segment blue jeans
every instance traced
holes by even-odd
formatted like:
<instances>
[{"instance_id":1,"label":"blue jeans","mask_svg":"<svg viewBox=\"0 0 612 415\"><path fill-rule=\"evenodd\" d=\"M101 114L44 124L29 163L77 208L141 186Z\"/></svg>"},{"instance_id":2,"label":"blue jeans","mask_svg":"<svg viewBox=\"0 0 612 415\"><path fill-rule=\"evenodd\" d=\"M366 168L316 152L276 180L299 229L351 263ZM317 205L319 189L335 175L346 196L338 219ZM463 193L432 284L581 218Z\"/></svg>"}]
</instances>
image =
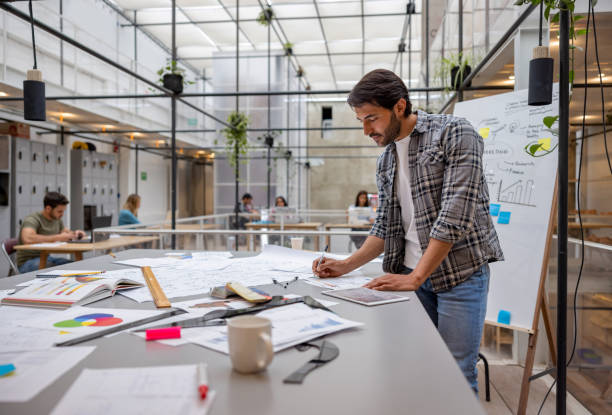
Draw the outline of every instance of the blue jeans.
<instances>
[{"instance_id":1,"label":"blue jeans","mask_svg":"<svg viewBox=\"0 0 612 415\"><path fill-rule=\"evenodd\" d=\"M40 257L36 257L28 260L18 267L21 274L26 273L38 270L40 265ZM47 261L47 267L51 267L61 265L72 262L72 261L67 259L58 257L48 256Z\"/></svg>"},{"instance_id":2,"label":"blue jeans","mask_svg":"<svg viewBox=\"0 0 612 415\"><path fill-rule=\"evenodd\" d=\"M477 369L476 367L486 311L490 271L487 263L465 281L444 292L434 293L429 279L415 292L446 344L473 390L478 393ZM410 269L406 268L404 273L408 273Z\"/></svg>"}]
</instances>

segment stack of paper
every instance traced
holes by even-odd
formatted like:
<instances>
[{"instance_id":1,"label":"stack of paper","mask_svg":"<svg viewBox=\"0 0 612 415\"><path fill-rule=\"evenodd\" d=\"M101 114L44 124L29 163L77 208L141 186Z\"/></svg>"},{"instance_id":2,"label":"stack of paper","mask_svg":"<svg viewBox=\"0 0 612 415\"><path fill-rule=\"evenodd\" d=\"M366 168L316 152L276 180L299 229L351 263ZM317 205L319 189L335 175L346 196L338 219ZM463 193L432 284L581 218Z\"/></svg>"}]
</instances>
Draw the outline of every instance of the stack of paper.
<instances>
[{"instance_id":1,"label":"stack of paper","mask_svg":"<svg viewBox=\"0 0 612 415\"><path fill-rule=\"evenodd\" d=\"M197 365L186 365L184 366L170 366L106 369L85 369L73 384L55 408L52 414L56 415L109 414L136 414L159 415L171 414L192 415L203 415L208 412L215 398L215 390L209 391L205 399L201 400L198 392Z\"/></svg>"}]
</instances>

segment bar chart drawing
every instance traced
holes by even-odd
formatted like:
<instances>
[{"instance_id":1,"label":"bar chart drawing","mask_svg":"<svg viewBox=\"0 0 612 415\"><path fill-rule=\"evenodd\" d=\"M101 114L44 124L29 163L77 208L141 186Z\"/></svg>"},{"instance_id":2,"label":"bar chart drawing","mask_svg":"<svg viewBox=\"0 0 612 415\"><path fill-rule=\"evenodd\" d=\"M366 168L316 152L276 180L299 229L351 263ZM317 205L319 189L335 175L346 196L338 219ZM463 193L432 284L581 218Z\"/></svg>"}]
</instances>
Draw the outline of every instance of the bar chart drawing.
<instances>
[{"instance_id":1,"label":"bar chart drawing","mask_svg":"<svg viewBox=\"0 0 612 415\"><path fill-rule=\"evenodd\" d=\"M535 184L533 179L530 179L525 182L521 179L520 179L509 185L505 185L503 180L499 181L498 193L497 197L498 201L502 202L535 207L534 196Z\"/></svg>"}]
</instances>

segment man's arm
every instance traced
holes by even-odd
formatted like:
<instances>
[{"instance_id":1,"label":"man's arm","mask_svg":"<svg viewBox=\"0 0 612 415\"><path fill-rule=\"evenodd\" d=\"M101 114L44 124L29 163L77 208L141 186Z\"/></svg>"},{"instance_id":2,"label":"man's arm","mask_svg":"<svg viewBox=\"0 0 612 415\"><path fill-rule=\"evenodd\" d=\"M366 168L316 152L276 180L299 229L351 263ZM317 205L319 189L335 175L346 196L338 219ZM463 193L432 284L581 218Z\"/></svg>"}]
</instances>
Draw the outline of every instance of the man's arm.
<instances>
[{"instance_id":1,"label":"man's arm","mask_svg":"<svg viewBox=\"0 0 612 415\"><path fill-rule=\"evenodd\" d=\"M52 242L66 242L74 238L74 234L70 231L66 233L62 231L60 234L50 235L39 235L34 228L28 227L24 227L21 232L21 241L25 244L47 243Z\"/></svg>"},{"instance_id":2,"label":"man's arm","mask_svg":"<svg viewBox=\"0 0 612 415\"><path fill-rule=\"evenodd\" d=\"M431 238L429 244L414 270L409 275L397 274L387 274L372 281L365 285L365 287L378 290L401 291L413 291L417 290L441 263L447 256L452 246L452 244Z\"/></svg>"},{"instance_id":3,"label":"man's arm","mask_svg":"<svg viewBox=\"0 0 612 415\"><path fill-rule=\"evenodd\" d=\"M384 250L384 240L375 236L369 235L361 247L351 256L343 260L335 260L330 258L326 258L318 265L319 259L315 259L312 265L313 273L321 278L336 277L343 275L367 263L381 254Z\"/></svg>"}]
</instances>

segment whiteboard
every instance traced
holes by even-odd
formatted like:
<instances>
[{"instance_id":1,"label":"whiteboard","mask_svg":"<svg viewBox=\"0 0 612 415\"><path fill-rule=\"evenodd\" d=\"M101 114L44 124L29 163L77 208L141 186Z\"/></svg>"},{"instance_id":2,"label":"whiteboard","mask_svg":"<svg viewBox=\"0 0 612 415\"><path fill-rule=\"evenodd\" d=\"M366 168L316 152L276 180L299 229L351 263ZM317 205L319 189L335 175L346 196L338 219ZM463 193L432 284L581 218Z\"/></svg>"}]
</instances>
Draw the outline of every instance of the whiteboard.
<instances>
[{"instance_id":1,"label":"whiteboard","mask_svg":"<svg viewBox=\"0 0 612 415\"><path fill-rule=\"evenodd\" d=\"M490 264L491 272L486 321L497 322L499 310L508 310L511 314L510 325L531 331L536 303L557 171L558 156L557 151L558 137L550 132L543 122L544 117L558 115L558 85L554 84L552 105L535 107L527 105L528 90L523 90L457 103L453 114L468 119L484 140L483 167L490 195L490 212L506 260ZM552 129L559 128L556 122Z\"/></svg>"}]
</instances>

